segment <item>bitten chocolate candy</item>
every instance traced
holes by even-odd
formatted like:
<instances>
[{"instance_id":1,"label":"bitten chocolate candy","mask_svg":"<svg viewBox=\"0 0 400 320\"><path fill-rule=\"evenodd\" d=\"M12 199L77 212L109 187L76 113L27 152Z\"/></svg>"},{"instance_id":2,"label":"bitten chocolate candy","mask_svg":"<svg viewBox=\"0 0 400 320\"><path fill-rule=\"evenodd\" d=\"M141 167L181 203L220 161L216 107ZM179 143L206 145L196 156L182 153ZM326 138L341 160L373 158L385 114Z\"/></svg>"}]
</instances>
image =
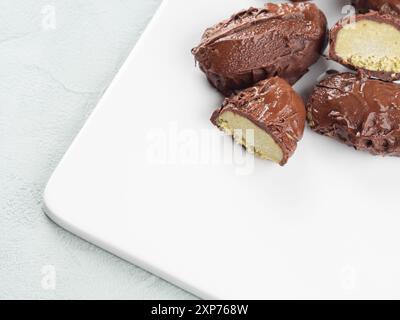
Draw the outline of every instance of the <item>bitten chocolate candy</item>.
<instances>
[{"instance_id":1,"label":"bitten chocolate candy","mask_svg":"<svg viewBox=\"0 0 400 320\"><path fill-rule=\"evenodd\" d=\"M351 73L341 73L330 76L317 85L307 104L307 116L310 127L316 132L336 139L359 150L365 150L375 155L387 155L400 156L400 84L371 79Z\"/></svg>"},{"instance_id":2,"label":"bitten chocolate candy","mask_svg":"<svg viewBox=\"0 0 400 320\"><path fill-rule=\"evenodd\" d=\"M370 76L389 81L400 79L400 16L396 16L389 14L381 14L377 12L371 12L366 14L362 14L346 18L338 22L332 29L330 33L330 42L329 57L338 62L353 69L360 69Z\"/></svg>"},{"instance_id":3,"label":"bitten chocolate candy","mask_svg":"<svg viewBox=\"0 0 400 320\"><path fill-rule=\"evenodd\" d=\"M294 152L297 146L298 141L302 138L304 131L306 114L304 104L301 98L286 81L278 77L274 77L260 82L255 86L247 89L230 98L226 98L221 108L213 113L211 119L212 123L224 131L233 136L234 140L245 147L249 151L262 158L274 161L283 166Z\"/></svg>"},{"instance_id":4,"label":"bitten chocolate candy","mask_svg":"<svg viewBox=\"0 0 400 320\"><path fill-rule=\"evenodd\" d=\"M249 87L261 80L275 76L280 76L293 85L301 76L307 72L309 67L318 60L325 43L326 27L326 16L312 3L298 3L286 4L268 4L262 9L252 8L239 12L228 19L206 30L204 34L200 45L192 50L201 70L205 72L211 84L227 97L235 91Z\"/></svg>"},{"instance_id":5,"label":"bitten chocolate candy","mask_svg":"<svg viewBox=\"0 0 400 320\"><path fill-rule=\"evenodd\" d=\"M353 0L353 5L358 9L366 11L371 10L382 11L380 12L395 14L400 14L400 0Z\"/></svg>"}]
</instances>

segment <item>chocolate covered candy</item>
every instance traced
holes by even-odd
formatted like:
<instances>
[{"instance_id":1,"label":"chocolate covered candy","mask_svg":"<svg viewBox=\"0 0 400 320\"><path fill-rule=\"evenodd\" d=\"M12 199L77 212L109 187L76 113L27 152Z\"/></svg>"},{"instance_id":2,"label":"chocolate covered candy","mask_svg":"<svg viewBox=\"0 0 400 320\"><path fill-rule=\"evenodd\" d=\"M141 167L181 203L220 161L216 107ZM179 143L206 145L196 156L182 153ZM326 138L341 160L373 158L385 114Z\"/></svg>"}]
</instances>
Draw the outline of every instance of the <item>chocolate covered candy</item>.
<instances>
[{"instance_id":1,"label":"chocolate covered candy","mask_svg":"<svg viewBox=\"0 0 400 320\"><path fill-rule=\"evenodd\" d=\"M321 134L337 139L358 150L365 150L375 155L387 155L400 156L400 84L366 78L359 74L348 73L333 74L316 86L307 104L307 116L310 127L315 131Z\"/></svg>"},{"instance_id":2,"label":"chocolate covered candy","mask_svg":"<svg viewBox=\"0 0 400 320\"><path fill-rule=\"evenodd\" d=\"M364 11L373 10L380 11L386 13L396 14L400 14L400 0L352 0L353 4L356 8Z\"/></svg>"},{"instance_id":3,"label":"chocolate covered candy","mask_svg":"<svg viewBox=\"0 0 400 320\"><path fill-rule=\"evenodd\" d=\"M371 12L366 14L362 14L346 18L338 22L332 29L330 33L330 44L329 57L350 68L363 70L367 75L387 81L397 80L400 79L400 16L396 16L389 14L381 14L377 12Z\"/></svg>"},{"instance_id":4,"label":"chocolate covered candy","mask_svg":"<svg viewBox=\"0 0 400 320\"><path fill-rule=\"evenodd\" d=\"M259 81L270 77L277 76L284 78L291 84L295 83L319 57L325 43L326 27L326 16L312 3L299 3L287 4L266 4L263 9L252 8L239 12L228 19L206 30L199 46L193 49L192 52L202 71L204 71L212 85L225 95L228 96L238 90L252 86Z\"/></svg>"},{"instance_id":5,"label":"chocolate covered candy","mask_svg":"<svg viewBox=\"0 0 400 320\"><path fill-rule=\"evenodd\" d=\"M249 151L262 158L274 161L283 166L294 152L297 146L298 141L302 138L304 132L306 113L304 104L301 98L286 81L278 77L274 77L260 82L255 86L247 89L230 98L226 98L221 108L215 111L211 118L212 123L224 131L233 136L234 140L245 147Z\"/></svg>"}]
</instances>

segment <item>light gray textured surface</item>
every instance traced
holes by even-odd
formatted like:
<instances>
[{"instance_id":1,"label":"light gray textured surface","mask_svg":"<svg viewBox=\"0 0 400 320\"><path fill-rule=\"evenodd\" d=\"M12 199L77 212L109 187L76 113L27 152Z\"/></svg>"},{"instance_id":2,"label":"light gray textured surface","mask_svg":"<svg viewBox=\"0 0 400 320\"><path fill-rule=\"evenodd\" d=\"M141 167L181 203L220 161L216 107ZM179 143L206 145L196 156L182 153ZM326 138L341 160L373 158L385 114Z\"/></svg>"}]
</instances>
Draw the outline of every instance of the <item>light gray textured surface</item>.
<instances>
[{"instance_id":1,"label":"light gray textured surface","mask_svg":"<svg viewBox=\"0 0 400 320\"><path fill-rule=\"evenodd\" d=\"M42 193L47 181L55 167L127 56L162 0L0 0L0 215L0 299L37 299L41 298L60 299L176 299L194 298L187 293L108 253L68 233L49 221L42 211ZM55 288L42 282L49 276L46 266L55 269Z\"/></svg>"}]
</instances>

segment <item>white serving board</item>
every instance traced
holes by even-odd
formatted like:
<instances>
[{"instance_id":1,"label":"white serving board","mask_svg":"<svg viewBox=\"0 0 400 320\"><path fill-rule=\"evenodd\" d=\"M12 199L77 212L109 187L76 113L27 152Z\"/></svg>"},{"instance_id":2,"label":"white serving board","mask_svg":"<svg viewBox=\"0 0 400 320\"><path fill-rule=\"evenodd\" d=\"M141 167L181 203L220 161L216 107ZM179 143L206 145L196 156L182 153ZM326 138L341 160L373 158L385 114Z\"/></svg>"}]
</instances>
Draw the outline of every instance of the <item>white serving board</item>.
<instances>
[{"instance_id":1,"label":"white serving board","mask_svg":"<svg viewBox=\"0 0 400 320\"><path fill-rule=\"evenodd\" d=\"M262 0L165 0L158 12L92 115L68 151L48 183L44 197L46 211L50 218L71 232L203 298L400 298L400 262L399 159L374 157L313 133L307 130L294 156L285 168L241 154L241 148L233 147L229 137L225 137L212 127L208 119L223 98L209 86L204 76L195 66L190 49L198 43L205 28L243 8L264 5ZM301 92L307 92L321 73L330 66L322 59L295 87ZM342 7L347 1L322 1L316 1L328 15L331 24L342 16ZM232 162L232 149L236 152Z\"/></svg>"}]
</instances>

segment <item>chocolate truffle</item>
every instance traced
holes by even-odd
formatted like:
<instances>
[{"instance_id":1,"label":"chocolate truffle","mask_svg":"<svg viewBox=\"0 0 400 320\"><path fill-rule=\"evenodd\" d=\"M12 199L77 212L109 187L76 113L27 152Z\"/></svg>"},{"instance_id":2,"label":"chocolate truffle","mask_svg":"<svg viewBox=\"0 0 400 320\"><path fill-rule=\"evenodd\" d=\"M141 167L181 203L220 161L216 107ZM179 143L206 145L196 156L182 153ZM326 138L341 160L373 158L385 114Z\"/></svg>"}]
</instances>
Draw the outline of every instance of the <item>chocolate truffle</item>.
<instances>
[{"instance_id":1,"label":"chocolate truffle","mask_svg":"<svg viewBox=\"0 0 400 320\"><path fill-rule=\"evenodd\" d=\"M294 152L304 132L306 113L304 104L301 98L286 81L278 77L274 77L259 82L256 86L249 88L230 98L226 98L221 108L215 111L211 118L211 122L222 130L233 136L234 140L245 147L249 151L263 159L271 160L278 163L282 166L286 164L289 158Z\"/></svg>"},{"instance_id":2,"label":"chocolate truffle","mask_svg":"<svg viewBox=\"0 0 400 320\"><path fill-rule=\"evenodd\" d=\"M307 3L266 4L262 9L252 8L239 12L228 19L206 30L199 46L193 49L192 52L202 71L204 71L212 85L225 95L228 96L236 90L240 90L251 86L261 80L275 76L282 77L291 84L295 83L301 76L307 72L309 67L317 61L325 44L326 28L326 16L313 4Z\"/></svg>"},{"instance_id":3,"label":"chocolate truffle","mask_svg":"<svg viewBox=\"0 0 400 320\"><path fill-rule=\"evenodd\" d=\"M366 14L361 14L354 17L348 17L338 22L332 29L330 33L330 42L329 57L348 67L355 69L360 69L370 76L389 81L400 79L400 16L396 16L389 14L381 14L373 11Z\"/></svg>"},{"instance_id":4,"label":"chocolate truffle","mask_svg":"<svg viewBox=\"0 0 400 320\"><path fill-rule=\"evenodd\" d=\"M307 104L307 116L310 127L316 132L336 139L358 150L364 150L376 155L387 155L400 156L400 84L370 79L361 74L345 73L339 73L330 76L318 84L315 88Z\"/></svg>"},{"instance_id":5,"label":"chocolate truffle","mask_svg":"<svg viewBox=\"0 0 400 320\"><path fill-rule=\"evenodd\" d=\"M364 11L373 10L380 11L386 13L396 14L400 14L400 0L353 0L352 2L355 7L360 10Z\"/></svg>"}]
</instances>

